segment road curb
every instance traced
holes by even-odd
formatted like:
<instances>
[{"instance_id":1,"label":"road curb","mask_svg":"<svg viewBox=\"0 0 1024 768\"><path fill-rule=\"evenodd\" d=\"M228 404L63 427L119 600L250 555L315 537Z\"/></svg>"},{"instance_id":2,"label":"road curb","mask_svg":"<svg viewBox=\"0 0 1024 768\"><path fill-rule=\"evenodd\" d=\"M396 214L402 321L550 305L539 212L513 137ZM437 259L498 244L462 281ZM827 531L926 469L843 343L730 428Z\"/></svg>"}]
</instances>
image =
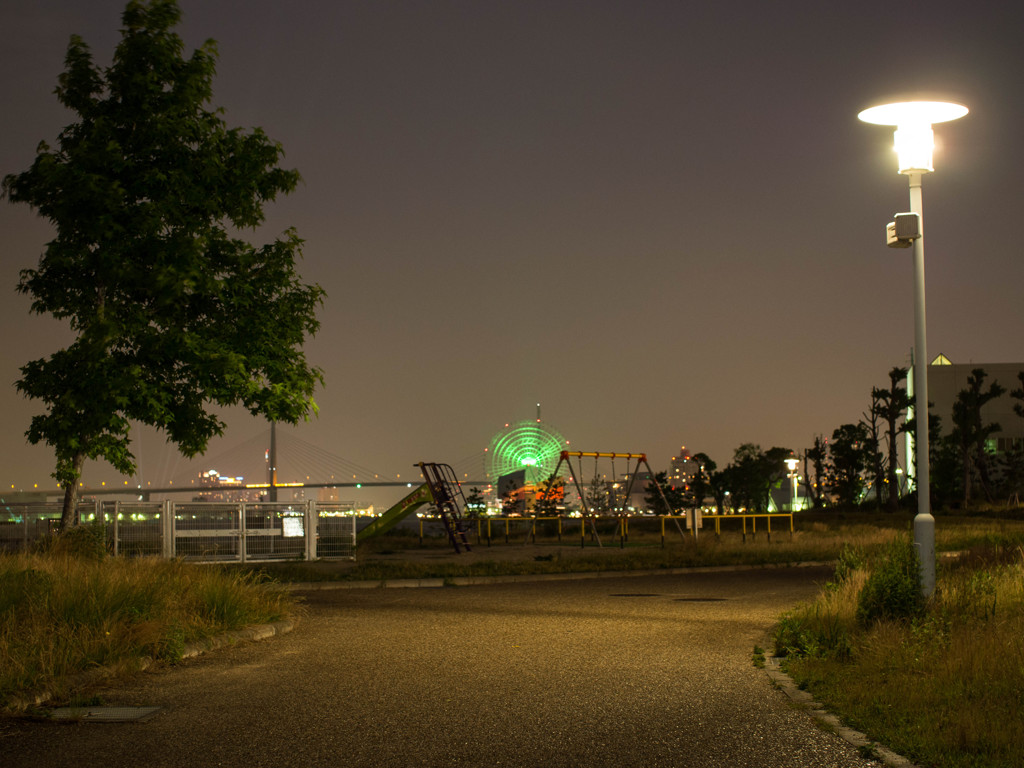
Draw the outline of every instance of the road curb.
<instances>
[{"instance_id":1,"label":"road curb","mask_svg":"<svg viewBox=\"0 0 1024 768\"><path fill-rule=\"evenodd\" d=\"M235 631L231 631L200 641L186 645L182 653L181 659L193 658L206 652L211 651L241 642L256 642L290 632L294 629L294 622L289 619L268 624L256 625Z\"/></svg>"},{"instance_id":2,"label":"road curb","mask_svg":"<svg viewBox=\"0 0 1024 768\"><path fill-rule=\"evenodd\" d=\"M412 579L390 579L355 581L333 581L284 583L280 585L290 591L316 591L342 589L427 588L438 588L452 586L470 586L548 581L555 581L643 576L676 575L746 571L806 567L821 567L835 565L833 561L807 561L770 564L713 566L701 566L638 570L615 570L503 575L499 576L461 576Z\"/></svg>"},{"instance_id":3,"label":"road curb","mask_svg":"<svg viewBox=\"0 0 1024 768\"><path fill-rule=\"evenodd\" d=\"M294 629L294 622L289 619L268 624L255 625L239 630L231 631L197 642L186 644L182 652L181 659L194 658L204 653L242 642L256 642L290 632ZM12 713L22 713L28 710L45 705L54 698L54 690L44 689L27 694L10 696L5 709ZM100 667L79 674L72 678L71 687L86 686L101 680L112 671L110 667ZM135 663L135 671L142 672L151 667L155 661L150 657L140 657Z\"/></svg>"},{"instance_id":4,"label":"road curb","mask_svg":"<svg viewBox=\"0 0 1024 768\"><path fill-rule=\"evenodd\" d=\"M879 743L870 739L867 735L844 725L838 717L830 713L806 691L802 689L781 669L781 658L772 656L765 659L765 671L774 684L785 693L794 704L804 709L825 728L835 733L853 746L865 751L891 768L921 768L914 763Z\"/></svg>"}]
</instances>

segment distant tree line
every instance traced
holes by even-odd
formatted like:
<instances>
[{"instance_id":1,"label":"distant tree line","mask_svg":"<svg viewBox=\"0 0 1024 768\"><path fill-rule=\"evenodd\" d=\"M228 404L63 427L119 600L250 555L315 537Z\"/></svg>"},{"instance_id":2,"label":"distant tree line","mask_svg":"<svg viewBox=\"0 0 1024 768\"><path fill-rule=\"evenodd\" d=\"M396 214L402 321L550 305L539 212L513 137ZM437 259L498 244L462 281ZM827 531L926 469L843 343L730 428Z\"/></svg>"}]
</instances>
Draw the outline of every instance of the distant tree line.
<instances>
[{"instance_id":1,"label":"distant tree line","mask_svg":"<svg viewBox=\"0 0 1024 768\"><path fill-rule=\"evenodd\" d=\"M697 453L688 459L692 469L685 478L672 478L667 471L658 472L645 484L645 509L656 514L679 514L686 510L713 506L718 513L745 511L755 513L768 513L773 492L781 491L791 476L786 460L796 460L801 470L798 487L811 508L820 510L867 506L892 512L916 503L914 494L906 494L898 442L916 434L916 420L910 415L916 403L906 390L907 368L895 367L889 371L887 386L872 388L869 406L858 421L840 425L827 437L818 434L802 455L781 446L764 450L755 443L744 443L734 450L732 461L722 468L706 453ZM957 394L950 417L951 428L944 433L941 417L929 412L931 494L934 509L1018 500L1024 488L1024 441L1017 441L1006 450L996 451L990 437L1002 430L1001 424L983 420L982 409L992 401L1007 394L1016 401L1013 412L1024 420L1024 370L1018 373L1018 387L1009 391L995 380L986 385L987 373L976 367L968 378L966 387ZM572 510L564 479L552 477L538 487L531 511L538 515L554 515ZM584 489L587 508L597 515L623 508L626 500L617 496L615 483L596 477ZM474 489L472 511L478 515L484 507L478 489ZM511 509L512 500L503 500L503 505Z\"/></svg>"},{"instance_id":2,"label":"distant tree line","mask_svg":"<svg viewBox=\"0 0 1024 768\"><path fill-rule=\"evenodd\" d=\"M892 512L914 501L905 494L898 447L905 434L916 435L916 420L908 415L916 404L906 390L907 368L892 368L887 386L872 388L870 405L858 421L839 425L828 438L819 434L799 458L789 449L774 447L765 451L755 444L744 443L735 450L732 462L721 469L704 453L690 458L696 468L684 485L665 492L674 511L713 503L718 512L745 510L759 513L767 511L772 491L781 488L788 476L786 459L798 458L802 466L800 486L811 507L818 510L866 505ZM997 451L990 438L1002 430L1001 424L983 420L982 407L1005 394L1018 401L1012 408L1017 416L1024 419L1024 371L1018 373L1018 387L1009 391L995 380L986 386L987 373L976 367L968 378L966 387L957 394L950 417L951 428L944 432L941 417L929 412L931 496L934 508L1019 500L1024 487L1024 441L1015 441L1007 450ZM652 510L662 513L665 506L650 489L646 500ZM658 473L657 479L664 488L671 484L667 473Z\"/></svg>"}]
</instances>

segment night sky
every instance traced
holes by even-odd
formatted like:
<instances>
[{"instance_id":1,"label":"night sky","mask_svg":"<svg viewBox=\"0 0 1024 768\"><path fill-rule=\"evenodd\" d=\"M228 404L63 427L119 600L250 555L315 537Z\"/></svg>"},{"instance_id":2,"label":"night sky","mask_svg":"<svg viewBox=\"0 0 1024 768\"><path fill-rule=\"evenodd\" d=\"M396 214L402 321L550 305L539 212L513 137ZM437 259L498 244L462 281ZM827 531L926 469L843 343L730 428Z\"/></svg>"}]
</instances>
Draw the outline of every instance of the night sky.
<instances>
[{"instance_id":1,"label":"night sky","mask_svg":"<svg viewBox=\"0 0 1024 768\"><path fill-rule=\"evenodd\" d=\"M258 243L293 225L307 242L299 271L327 291L320 334L306 345L309 360L325 370L319 417L288 434L383 474L405 473L420 460L466 464L506 422L541 416L582 451L645 451L658 470L684 445L725 465L742 442L802 450L843 423L859 420L892 366L908 364L913 338L911 251L885 248L884 225L908 206L907 178L897 175L891 129L859 123L856 114L878 102L924 94L967 104L968 117L936 128L935 173L924 178L929 358L941 352L956 363L1024 361L1020 229L1024 172L1024 5L1006 3L534 1L310 2L183 0L182 35L189 53L206 38L218 40L220 56L213 97L230 126L263 127L304 177L298 191L270 206ZM0 5L0 74L4 99L0 138L0 175L27 169L39 140L52 141L73 118L52 96L70 34L82 35L105 65L118 39L122 0L41 0ZM51 484L52 451L25 443L24 432L39 407L13 390L20 366L69 342L68 330L48 317L30 315L28 298L15 293L19 270L35 264L52 230L26 206L0 203L1 379L0 478L4 488ZM158 484L192 470L154 431L139 429L135 435L141 480ZM208 460L254 438L266 425L240 410L227 413L229 432L211 445ZM86 465L86 484L123 481L105 464ZM224 473L258 474L264 452L256 448L249 466L217 467Z\"/></svg>"}]
</instances>

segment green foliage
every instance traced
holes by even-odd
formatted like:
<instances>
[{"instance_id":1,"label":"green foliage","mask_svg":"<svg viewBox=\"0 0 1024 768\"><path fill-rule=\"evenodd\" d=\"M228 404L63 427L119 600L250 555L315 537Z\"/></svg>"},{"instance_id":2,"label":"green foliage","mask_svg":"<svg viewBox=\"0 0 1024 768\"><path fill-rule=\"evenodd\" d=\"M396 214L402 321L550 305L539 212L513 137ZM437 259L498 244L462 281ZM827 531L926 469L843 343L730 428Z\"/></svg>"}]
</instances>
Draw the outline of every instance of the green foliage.
<instances>
[{"instance_id":1,"label":"green foliage","mask_svg":"<svg viewBox=\"0 0 1024 768\"><path fill-rule=\"evenodd\" d=\"M834 431L829 446L829 487L840 505L851 506L855 505L860 501L865 486L864 473L870 469L874 448L871 444L869 432L864 424L843 424Z\"/></svg>"},{"instance_id":2,"label":"green foliage","mask_svg":"<svg viewBox=\"0 0 1024 768\"><path fill-rule=\"evenodd\" d=\"M105 528L100 523L93 523L74 526L55 535L49 536L38 541L33 548L34 552L40 554L49 554L59 556L68 556L97 561L103 560L107 555Z\"/></svg>"},{"instance_id":3,"label":"green foliage","mask_svg":"<svg viewBox=\"0 0 1024 768\"><path fill-rule=\"evenodd\" d=\"M481 491L478 487L473 487L465 500L466 511L469 518L474 519L483 515L486 511L486 503Z\"/></svg>"},{"instance_id":4,"label":"green foliage","mask_svg":"<svg viewBox=\"0 0 1024 768\"><path fill-rule=\"evenodd\" d=\"M612 500L610 485L607 481L595 474L585 490L585 501L590 514L595 515L607 514L612 508L613 498Z\"/></svg>"},{"instance_id":5,"label":"green foliage","mask_svg":"<svg viewBox=\"0 0 1024 768\"><path fill-rule=\"evenodd\" d=\"M844 543L837 560L833 578L826 584L826 588L834 589L848 582L851 578L853 573L865 569L868 560L867 555L863 547Z\"/></svg>"},{"instance_id":6,"label":"green foliage","mask_svg":"<svg viewBox=\"0 0 1024 768\"><path fill-rule=\"evenodd\" d=\"M875 563L859 597L856 616L859 625L866 627L883 620L896 621L907 621L920 616L925 608L925 599L922 592L920 560L913 542L905 535L893 540L879 561Z\"/></svg>"},{"instance_id":7,"label":"green foliage","mask_svg":"<svg viewBox=\"0 0 1024 768\"><path fill-rule=\"evenodd\" d=\"M732 495L734 508L765 513L768 509L771 489L779 484L786 474L785 459L793 454L786 448L774 447L765 452L757 444L747 443L740 446L735 450L733 462L716 476L712 476L713 483L721 483Z\"/></svg>"},{"instance_id":8,"label":"green foliage","mask_svg":"<svg viewBox=\"0 0 1024 768\"><path fill-rule=\"evenodd\" d=\"M755 667L764 669L766 661L765 652L763 648L756 644L753 649L752 660Z\"/></svg>"},{"instance_id":9,"label":"green foliage","mask_svg":"<svg viewBox=\"0 0 1024 768\"><path fill-rule=\"evenodd\" d=\"M149 558L130 560L110 557L102 561L70 556L63 551L38 555L0 556L0 708L10 705L11 696L46 689L59 690L72 677L86 669L129 663L144 656L173 662L181 658L188 644L224 631L280 619L291 610L287 595L273 584L264 584L258 576Z\"/></svg>"},{"instance_id":10,"label":"green foliage","mask_svg":"<svg viewBox=\"0 0 1024 768\"><path fill-rule=\"evenodd\" d=\"M813 447L805 451L805 474L809 475L805 483L812 500L815 510L824 508L826 501L825 490L827 450L827 441L820 434L814 438ZM813 481L806 470L808 461L813 469Z\"/></svg>"},{"instance_id":11,"label":"green foliage","mask_svg":"<svg viewBox=\"0 0 1024 768\"><path fill-rule=\"evenodd\" d=\"M972 500L973 477L976 473L988 501L992 501L990 476L986 442L991 435L1001 429L998 423L983 423L982 408L990 401L999 397L1007 390L994 380L986 390L982 389L987 375L983 368L974 368L967 380L967 387L958 393L953 405L952 418L953 427L949 439L959 450L963 476L963 502L966 507Z\"/></svg>"},{"instance_id":12,"label":"green foliage","mask_svg":"<svg viewBox=\"0 0 1024 768\"><path fill-rule=\"evenodd\" d=\"M535 496L533 508L534 513L541 516L550 516L559 514L559 505L564 505L565 493L565 480L552 474L539 485Z\"/></svg>"},{"instance_id":13,"label":"green foliage","mask_svg":"<svg viewBox=\"0 0 1024 768\"><path fill-rule=\"evenodd\" d=\"M54 446L57 479L68 491L70 509L83 460L103 457L124 474L132 474L136 462L130 450L129 423L135 420L162 430L188 457L201 453L225 425L210 407L240 405L271 420L295 422L316 409L312 396L322 373L308 366L300 345L319 328L315 312L324 295L319 286L300 283L294 267L303 242L292 229L259 248L233 235L263 223L263 205L296 188L298 172L277 167L284 150L259 130L228 129L219 110L209 108L216 57L216 45L210 40L186 59L180 37L172 31L182 15L174 0L130 1L123 15L122 38L107 69L98 68L82 38L72 37L56 95L79 118L60 133L56 149L42 142L30 170L3 178L3 191L11 202L28 204L57 229L35 268L23 270L17 290L31 297L33 311L67 321L77 336L69 347L24 365L17 389L44 404L46 411L32 419L27 438Z\"/></svg>"},{"instance_id":14,"label":"green foliage","mask_svg":"<svg viewBox=\"0 0 1024 768\"><path fill-rule=\"evenodd\" d=\"M694 508L702 506L705 498L712 492L711 477L717 468L717 463L705 453L700 452L691 457L697 468L691 480L691 495Z\"/></svg>"},{"instance_id":15,"label":"green foliage","mask_svg":"<svg viewBox=\"0 0 1024 768\"><path fill-rule=\"evenodd\" d=\"M645 491L644 501L647 506L654 514L661 515L674 514L683 508L684 503L683 490L670 485L667 471L656 472L654 477L648 481Z\"/></svg>"},{"instance_id":16,"label":"green foliage","mask_svg":"<svg viewBox=\"0 0 1024 768\"><path fill-rule=\"evenodd\" d=\"M882 420L885 426L887 453L885 465L885 498L888 511L895 512L899 506L899 485L897 473L898 463L898 436L909 429L905 416L914 399L908 395L905 387L899 385L906 380L908 369L896 367L890 370L890 387L886 389L872 389L872 412Z\"/></svg>"},{"instance_id":17,"label":"green foliage","mask_svg":"<svg viewBox=\"0 0 1024 768\"><path fill-rule=\"evenodd\" d=\"M851 656L844 659L823 654L794 656L786 660L786 669L796 682L843 720L919 764L967 768L996 768L1024 764L1024 746L1017 726L1024 683L1024 667L1020 663L1024 625L1024 551L1010 543L1018 537L998 534L987 543L970 544L970 550L939 570L935 597L915 621L882 621L867 627L853 627ZM827 588L814 603L822 613L838 613L843 606Z\"/></svg>"},{"instance_id":18,"label":"green foliage","mask_svg":"<svg viewBox=\"0 0 1024 768\"><path fill-rule=\"evenodd\" d=\"M841 622L837 614L816 610L809 614L797 612L782 616L774 631L774 651L776 656L786 657L831 658L841 660L848 659L852 652L849 628Z\"/></svg>"}]
</instances>

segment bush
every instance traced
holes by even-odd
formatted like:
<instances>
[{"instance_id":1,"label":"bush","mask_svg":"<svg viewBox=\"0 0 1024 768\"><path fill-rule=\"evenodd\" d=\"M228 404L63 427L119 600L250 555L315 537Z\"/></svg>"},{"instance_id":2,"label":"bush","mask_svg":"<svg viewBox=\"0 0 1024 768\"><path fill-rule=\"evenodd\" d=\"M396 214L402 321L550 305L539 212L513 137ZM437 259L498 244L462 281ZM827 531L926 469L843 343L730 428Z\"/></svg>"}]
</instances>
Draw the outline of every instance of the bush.
<instances>
[{"instance_id":1,"label":"bush","mask_svg":"<svg viewBox=\"0 0 1024 768\"><path fill-rule=\"evenodd\" d=\"M853 648L852 639L856 633L856 622L854 617L857 607L857 598L867 577L867 571L859 569L851 569L841 579L829 582L815 601L800 605L782 616L774 634L774 652L776 656L783 656L845 660L850 658Z\"/></svg>"},{"instance_id":2,"label":"bush","mask_svg":"<svg viewBox=\"0 0 1024 768\"><path fill-rule=\"evenodd\" d=\"M74 526L61 533L46 538L39 541L33 551L37 554L46 554L60 556L69 556L94 561L102 561L107 555L105 532L101 523L91 523Z\"/></svg>"},{"instance_id":3,"label":"bush","mask_svg":"<svg viewBox=\"0 0 1024 768\"><path fill-rule=\"evenodd\" d=\"M833 577L825 586L832 589L837 588L848 581L853 573L865 568L867 561L867 556L863 547L844 544L837 560Z\"/></svg>"},{"instance_id":4,"label":"bush","mask_svg":"<svg viewBox=\"0 0 1024 768\"><path fill-rule=\"evenodd\" d=\"M867 628L881 620L906 621L920 616L925 608L925 601L922 590L920 561L914 544L904 535L891 542L873 568L859 596L856 616L857 624Z\"/></svg>"}]
</instances>

